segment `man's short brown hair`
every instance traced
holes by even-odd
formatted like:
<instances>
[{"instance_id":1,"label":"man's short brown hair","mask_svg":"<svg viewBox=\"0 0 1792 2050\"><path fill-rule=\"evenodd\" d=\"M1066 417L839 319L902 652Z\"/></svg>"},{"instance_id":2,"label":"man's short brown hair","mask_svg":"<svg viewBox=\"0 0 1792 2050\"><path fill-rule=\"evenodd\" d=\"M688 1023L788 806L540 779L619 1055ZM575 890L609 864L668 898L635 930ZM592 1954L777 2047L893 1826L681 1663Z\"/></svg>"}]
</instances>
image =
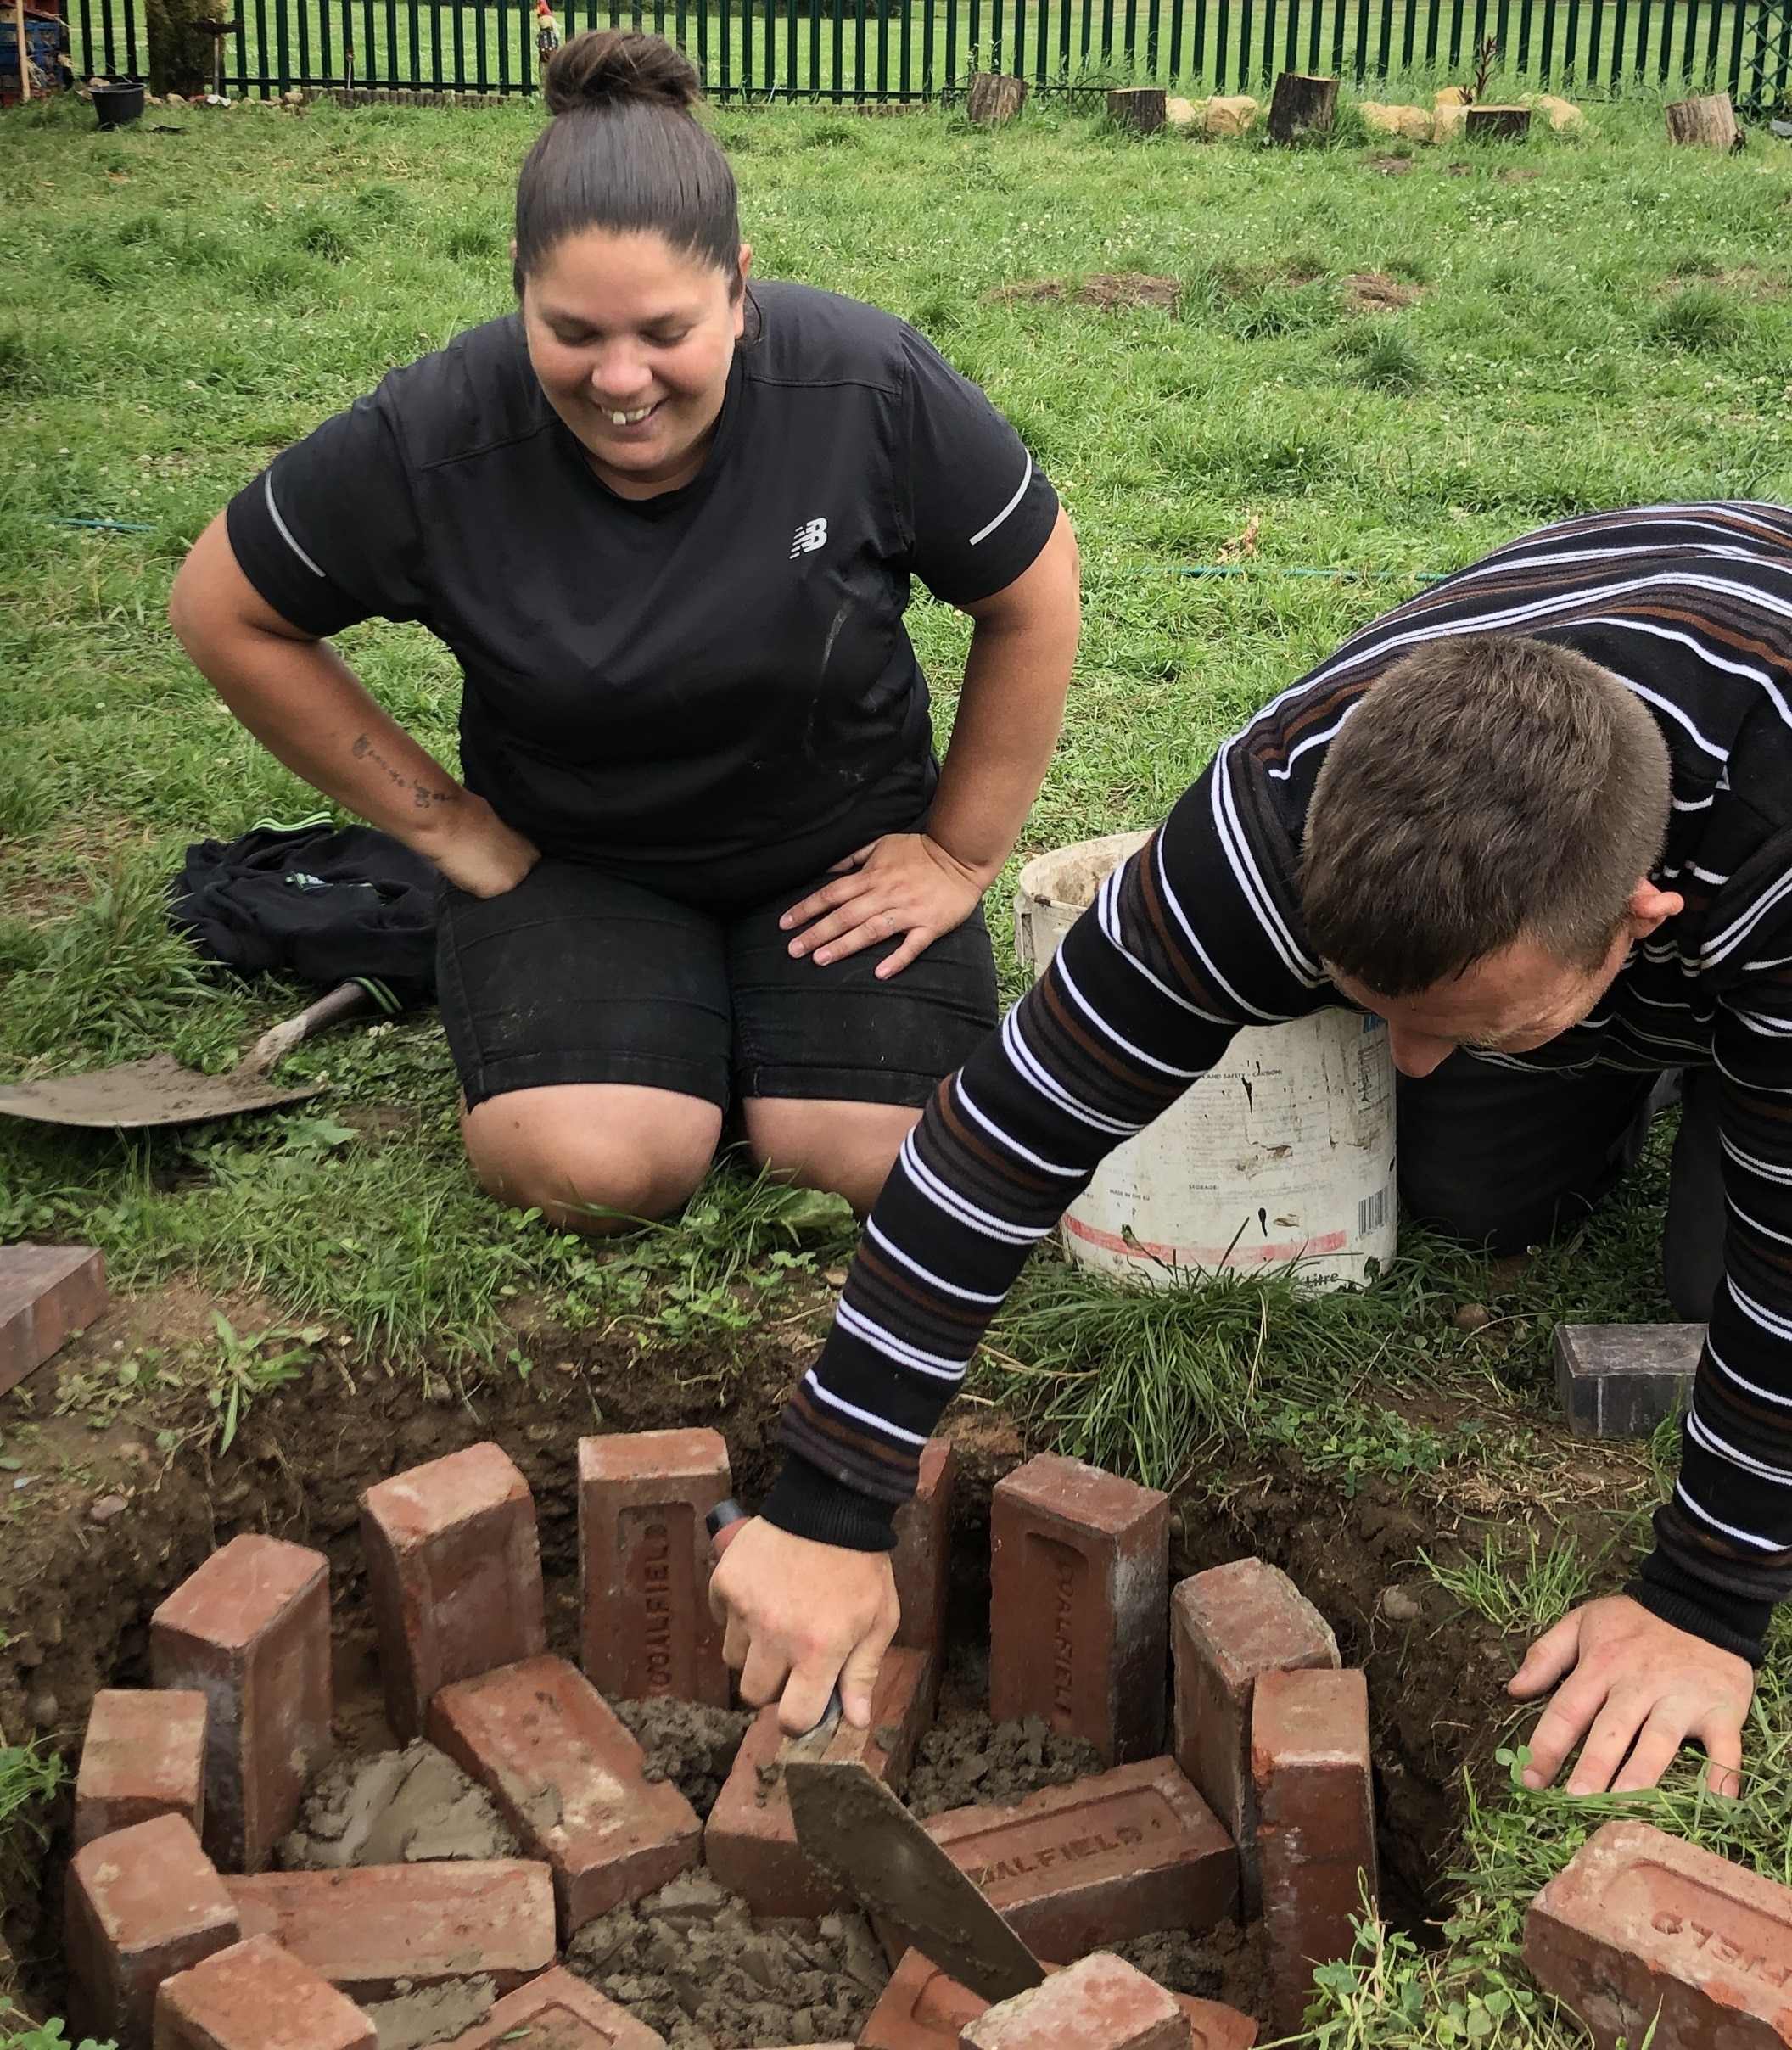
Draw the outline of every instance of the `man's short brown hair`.
<instances>
[{"instance_id":1,"label":"man's short brown hair","mask_svg":"<svg viewBox=\"0 0 1792 2050\"><path fill-rule=\"evenodd\" d=\"M1403 657L1371 685L1330 745L1308 815L1299 882L1309 939L1321 958L1382 995L1406 995L1427 988L1525 936L1576 966L1595 966L1611 946L1630 895L1660 854L1670 809L1670 762L1666 743L1649 709L1613 675L1577 653L1533 639L1489 635L1443 638Z\"/></svg>"}]
</instances>

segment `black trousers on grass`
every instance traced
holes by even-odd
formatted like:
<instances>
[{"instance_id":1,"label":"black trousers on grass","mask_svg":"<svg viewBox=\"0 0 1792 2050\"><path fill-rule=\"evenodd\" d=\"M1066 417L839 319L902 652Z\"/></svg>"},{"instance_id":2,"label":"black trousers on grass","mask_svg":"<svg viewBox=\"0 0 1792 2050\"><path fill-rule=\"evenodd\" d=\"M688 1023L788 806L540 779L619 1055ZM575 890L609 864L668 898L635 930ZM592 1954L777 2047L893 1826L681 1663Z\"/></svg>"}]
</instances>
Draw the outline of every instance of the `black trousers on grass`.
<instances>
[{"instance_id":1,"label":"black trousers on grass","mask_svg":"<svg viewBox=\"0 0 1792 2050\"><path fill-rule=\"evenodd\" d=\"M1722 1272L1724 1212L1716 1069L1689 1069L1667 1075L1643 1075L1598 1068L1574 1075L1504 1069L1458 1051L1429 1077L1396 1078L1400 1193L1409 1216L1431 1229L1501 1256L1515 1253L1572 1229L1639 1158L1655 1116L1678 1096L1682 1120L1672 1157L1662 1257L1666 1291L1679 1318L1705 1322Z\"/></svg>"}]
</instances>

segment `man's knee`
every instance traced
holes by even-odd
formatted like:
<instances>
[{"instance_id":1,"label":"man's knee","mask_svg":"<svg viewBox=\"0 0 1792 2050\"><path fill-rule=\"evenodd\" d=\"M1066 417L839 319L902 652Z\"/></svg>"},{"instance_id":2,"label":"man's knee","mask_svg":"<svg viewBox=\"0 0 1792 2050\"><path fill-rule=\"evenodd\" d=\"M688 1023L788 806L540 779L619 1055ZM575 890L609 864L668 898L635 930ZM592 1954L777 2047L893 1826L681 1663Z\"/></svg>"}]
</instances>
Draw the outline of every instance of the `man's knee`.
<instances>
[{"instance_id":1,"label":"man's knee","mask_svg":"<svg viewBox=\"0 0 1792 2050\"><path fill-rule=\"evenodd\" d=\"M842 1194L860 1212L870 1209L905 1138L921 1115L918 1110L899 1106L781 1099L750 1099L742 1106L748 1146L756 1162L770 1173L787 1177L804 1185Z\"/></svg>"}]
</instances>

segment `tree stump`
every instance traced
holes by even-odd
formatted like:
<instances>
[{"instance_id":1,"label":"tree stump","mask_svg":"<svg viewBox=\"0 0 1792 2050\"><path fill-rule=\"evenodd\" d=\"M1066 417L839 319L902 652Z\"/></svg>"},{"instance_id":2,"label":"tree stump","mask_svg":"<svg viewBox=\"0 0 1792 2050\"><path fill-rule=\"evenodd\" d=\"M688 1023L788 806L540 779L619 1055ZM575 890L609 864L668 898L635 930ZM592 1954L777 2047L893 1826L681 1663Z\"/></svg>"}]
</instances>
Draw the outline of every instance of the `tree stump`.
<instances>
[{"instance_id":1,"label":"tree stump","mask_svg":"<svg viewBox=\"0 0 1792 2050\"><path fill-rule=\"evenodd\" d=\"M159 98L175 91L188 99L202 98L211 88L214 43L210 25L211 0L148 0L146 18L148 47L149 90Z\"/></svg>"},{"instance_id":2,"label":"tree stump","mask_svg":"<svg viewBox=\"0 0 1792 2050\"><path fill-rule=\"evenodd\" d=\"M1019 114L1027 94L1027 81L1022 78L997 73L978 72L972 74L966 98L966 116L972 124L994 126L1008 124Z\"/></svg>"},{"instance_id":3,"label":"tree stump","mask_svg":"<svg viewBox=\"0 0 1792 2050\"><path fill-rule=\"evenodd\" d=\"M1302 133L1324 134L1333 127L1340 81L1335 77L1284 72L1276 80L1268 124L1268 137L1274 143L1287 146Z\"/></svg>"},{"instance_id":4,"label":"tree stump","mask_svg":"<svg viewBox=\"0 0 1792 2050\"><path fill-rule=\"evenodd\" d=\"M1727 152L1743 147L1745 137L1736 120L1728 92L1692 97L1666 107L1666 118L1670 143L1673 144L1711 148Z\"/></svg>"},{"instance_id":5,"label":"tree stump","mask_svg":"<svg viewBox=\"0 0 1792 2050\"><path fill-rule=\"evenodd\" d=\"M1472 141L1523 141L1528 137L1532 115L1529 107L1496 104L1470 104L1466 110L1465 134Z\"/></svg>"},{"instance_id":6,"label":"tree stump","mask_svg":"<svg viewBox=\"0 0 1792 2050\"><path fill-rule=\"evenodd\" d=\"M1117 125L1144 136L1162 129L1166 120L1167 95L1163 87L1146 87L1111 89L1107 96L1107 110L1110 119Z\"/></svg>"}]
</instances>

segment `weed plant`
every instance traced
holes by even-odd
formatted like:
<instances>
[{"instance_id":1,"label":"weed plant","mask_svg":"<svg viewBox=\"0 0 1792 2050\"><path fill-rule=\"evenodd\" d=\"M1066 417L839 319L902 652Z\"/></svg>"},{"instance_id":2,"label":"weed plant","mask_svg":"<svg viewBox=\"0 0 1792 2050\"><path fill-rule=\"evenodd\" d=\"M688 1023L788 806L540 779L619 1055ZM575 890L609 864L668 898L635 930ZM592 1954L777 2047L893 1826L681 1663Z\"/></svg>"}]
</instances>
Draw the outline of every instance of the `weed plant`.
<instances>
[{"instance_id":1,"label":"weed plant","mask_svg":"<svg viewBox=\"0 0 1792 2050\"><path fill-rule=\"evenodd\" d=\"M1128 139L1050 104L995 134L936 114L881 122L798 109L717 111L761 275L804 278L907 314L1015 420L1072 511L1084 552L1088 627L1063 742L1016 857L1158 819L1238 722L1380 608L1541 520L1634 501L1792 496L1792 153L1770 142L1730 160L1664 147L1658 94L1594 107L1586 136L1408 153L1367 138L1349 108L1330 148ZM272 453L415 355L509 307L507 194L540 110L175 114L101 135L83 107L59 104L0 118L0 1078L172 1051L216 1072L298 996L200 970L161 923L159 893L189 841L314 812L316 799L255 746L187 664L163 624L168 583L187 546ZM850 1243L843 1218L724 1162L681 1220L597 1245L496 1210L474 1189L458 1149L454 1084L438 1023L423 1014L300 1048L282 1072L331 1093L292 1112L132 1139L14 1126L0 1132L0 1240L62 1232L100 1243L122 1288L183 1275L262 1294L284 1327L322 1322L404 1355L460 1351L524 1365L503 1324L520 1297L574 1324L728 1349ZM1548 1470L1529 1432L1546 1411L1553 1323L1664 1314L1655 1265L1666 1162L1659 1147L1601 1215L1515 1276L1408 1234L1392 1269L1358 1293L1316 1297L1291 1274L1142 1295L1036 1260L980 1365L976 1388L1067 1447L1149 1478L1202 1484L1244 1453L1298 1458L1338 1486L1477 1476L1520 1498ZM1383 1932L1329 1980L1317 2040L1336 2044L1574 2042L1523 1978L1515 1952L1522 1902L1602 1811L1506 1787L1479 1790L1448 1946L1432 1954ZM1787 1854L1786 1651L1777 1644L1757 1710L1747 1798L1719 1812L1686 1773L1644 1813L1778 1874ZM381 702L451 765L458 681L446 652L413 627L368 625L341 644ZM962 617L918 593L909 618L947 732L968 630ZM1132 271L1179 282L1173 305L1095 306L1078 295L1088 277ZM1563 1592L1548 1554L1501 1599L1534 1619ZM1418 288L1410 305L1353 315L1348 280L1371 273ZM1191 577L1256 523L1255 548L1228 578ZM1005 877L988 905L1001 948L1010 934ZM1490 1319L1471 1335L1452 1315L1472 1298ZM1642 1509L1600 1572L1622 1570Z\"/></svg>"}]
</instances>

